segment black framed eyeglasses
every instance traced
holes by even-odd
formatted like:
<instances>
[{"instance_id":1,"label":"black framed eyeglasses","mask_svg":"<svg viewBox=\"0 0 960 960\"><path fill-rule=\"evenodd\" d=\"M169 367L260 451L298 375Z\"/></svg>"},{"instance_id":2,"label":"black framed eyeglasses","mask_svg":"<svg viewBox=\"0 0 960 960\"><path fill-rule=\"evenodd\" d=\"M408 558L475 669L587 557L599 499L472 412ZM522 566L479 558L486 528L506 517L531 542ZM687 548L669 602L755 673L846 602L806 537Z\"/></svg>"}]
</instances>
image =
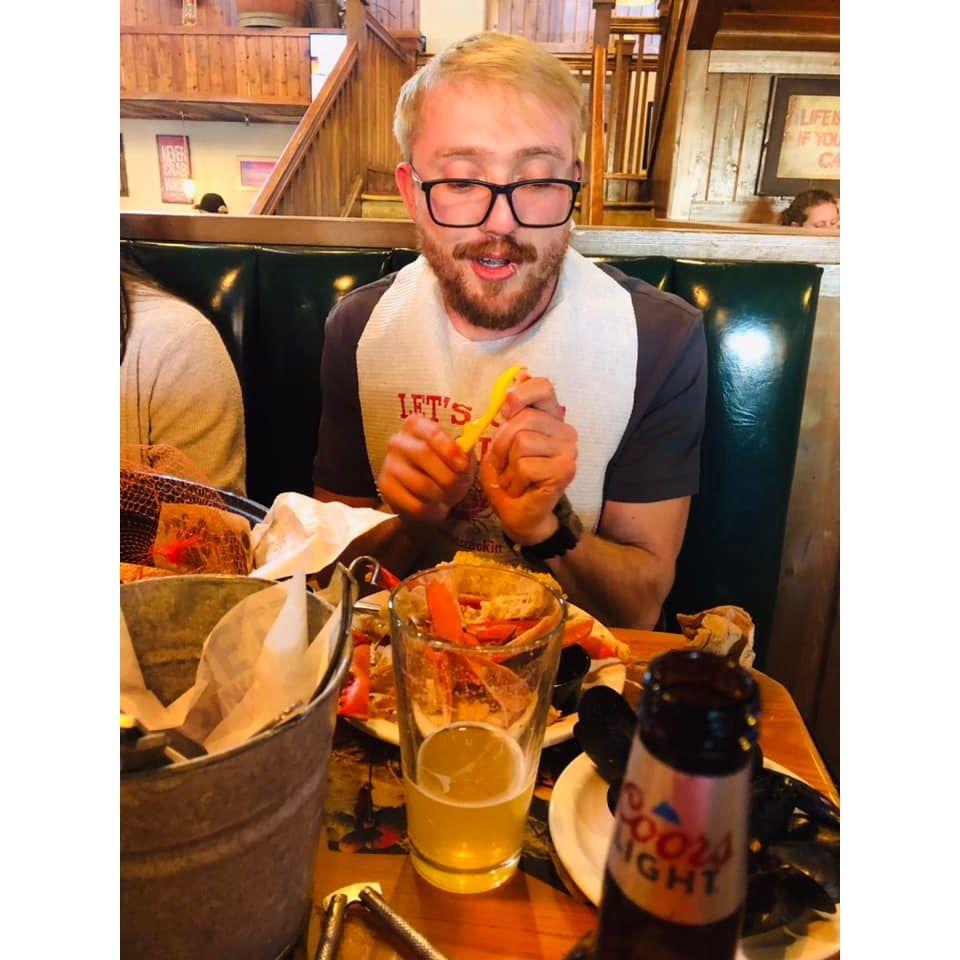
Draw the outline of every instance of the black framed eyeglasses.
<instances>
[{"instance_id":1,"label":"black framed eyeglasses","mask_svg":"<svg viewBox=\"0 0 960 960\"><path fill-rule=\"evenodd\" d=\"M443 179L423 181L414 169L413 174L424 193L431 218L438 226L463 228L479 226L488 219L499 194L505 195L514 218L520 226L536 228L556 227L565 224L571 217L581 185L580 181L556 178L527 179L501 185L473 179Z\"/></svg>"}]
</instances>

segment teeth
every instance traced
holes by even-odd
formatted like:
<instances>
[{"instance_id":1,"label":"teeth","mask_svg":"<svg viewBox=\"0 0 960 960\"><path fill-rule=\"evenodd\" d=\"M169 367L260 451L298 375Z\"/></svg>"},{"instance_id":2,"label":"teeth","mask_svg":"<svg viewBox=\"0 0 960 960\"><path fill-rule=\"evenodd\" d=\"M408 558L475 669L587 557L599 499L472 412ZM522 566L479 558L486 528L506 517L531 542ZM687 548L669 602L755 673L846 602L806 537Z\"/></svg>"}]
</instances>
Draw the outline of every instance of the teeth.
<instances>
[{"instance_id":1,"label":"teeth","mask_svg":"<svg viewBox=\"0 0 960 960\"><path fill-rule=\"evenodd\" d=\"M507 265L509 261L505 259L483 258L479 258L479 262L486 266L495 268Z\"/></svg>"}]
</instances>

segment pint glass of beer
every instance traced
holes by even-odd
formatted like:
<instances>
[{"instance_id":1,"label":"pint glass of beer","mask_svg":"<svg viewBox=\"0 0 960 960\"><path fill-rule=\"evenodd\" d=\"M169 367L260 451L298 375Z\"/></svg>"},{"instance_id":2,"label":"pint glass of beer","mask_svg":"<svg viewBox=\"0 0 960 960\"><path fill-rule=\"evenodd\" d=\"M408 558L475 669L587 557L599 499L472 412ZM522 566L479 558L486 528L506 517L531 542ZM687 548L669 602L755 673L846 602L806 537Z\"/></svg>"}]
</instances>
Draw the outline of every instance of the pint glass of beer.
<instances>
[{"instance_id":1,"label":"pint glass of beer","mask_svg":"<svg viewBox=\"0 0 960 960\"><path fill-rule=\"evenodd\" d=\"M432 884L453 892L481 892L498 886L511 877L519 860L560 651L565 605L556 592L531 575L504 567L448 564L417 574L397 586L389 602L401 751L411 855L415 869Z\"/></svg>"}]
</instances>

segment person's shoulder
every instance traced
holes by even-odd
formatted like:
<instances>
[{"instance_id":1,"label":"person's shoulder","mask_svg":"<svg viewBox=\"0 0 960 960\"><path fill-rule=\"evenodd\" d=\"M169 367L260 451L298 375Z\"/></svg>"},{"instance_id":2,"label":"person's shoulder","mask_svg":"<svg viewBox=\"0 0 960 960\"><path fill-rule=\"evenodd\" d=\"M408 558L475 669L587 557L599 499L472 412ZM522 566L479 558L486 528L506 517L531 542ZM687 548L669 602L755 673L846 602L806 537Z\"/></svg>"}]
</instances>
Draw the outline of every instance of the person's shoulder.
<instances>
[{"instance_id":1,"label":"person's shoulder","mask_svg":"<svg viewBox=\"0 0 960 960\"><path fill-rule=\"evenodd\" d=\"M631 295L638 327L645 328L663 326L682 329L688 333L703 323L701 311L677 295L663 291L657 287L641 279L629 276L612 263L598 262L596 266Z\"/></svg>"},{"instance_id":2,"label":"person's shoulder","mask_svg":"<svg viewBox=\"0 0 960 960\"><path fill-rule=\"evenodd\" d=\"M344 329L356 329L359 335L377 304L393 283L397 274L394 272L349 292L334 306L329 315L327 322L328 329L333 326L338 326Z\"/></svg>"},{"instance_id":3,"label":"person's shoulder","mask_svg":"<svg viewBox=\"0 0 960 960\"><path fill-rule=\"evenodd\" d=\"M203 335L209 332L216 332L214 326L201 311L184 300L170 293L134 281L127 286L131 320L130 336L159 343L168 344L190 335Z\"/></svg>"}]
</instances>

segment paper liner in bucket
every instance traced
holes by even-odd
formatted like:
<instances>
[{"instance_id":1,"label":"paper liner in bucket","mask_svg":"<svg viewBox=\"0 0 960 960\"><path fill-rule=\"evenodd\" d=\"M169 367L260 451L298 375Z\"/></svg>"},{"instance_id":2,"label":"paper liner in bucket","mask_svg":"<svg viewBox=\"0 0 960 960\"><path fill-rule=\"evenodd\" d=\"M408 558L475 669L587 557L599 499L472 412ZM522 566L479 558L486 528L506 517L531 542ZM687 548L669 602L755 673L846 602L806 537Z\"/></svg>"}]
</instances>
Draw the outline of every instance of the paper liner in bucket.
<instances>
[{"instance_id":1,"label":"paper liner in bucket","mask_svg":"<svg viewBox=\"0 0 960 960\"><path fill-rule=\"evenodd\" d=\"M309 915L314 860L322 828L322 810L338 691L350 663L349 616L344 616L324 685L304 712L228 751L161 768L121 775L121 955L142 960L193 960L202 956L272 960L298 939ZM273 585L246 577L173 577L132 583L121 588L121 605L149 685L165 702L183 691L192 681L204 638L220 616L249 594ZM332 613L328 604L310 594L307 613L312 636ZM350 613L351 597L345 597L344 614ZM349 592L352 582L344 577L344 590Z\"/></svg>"}]
</instances>

